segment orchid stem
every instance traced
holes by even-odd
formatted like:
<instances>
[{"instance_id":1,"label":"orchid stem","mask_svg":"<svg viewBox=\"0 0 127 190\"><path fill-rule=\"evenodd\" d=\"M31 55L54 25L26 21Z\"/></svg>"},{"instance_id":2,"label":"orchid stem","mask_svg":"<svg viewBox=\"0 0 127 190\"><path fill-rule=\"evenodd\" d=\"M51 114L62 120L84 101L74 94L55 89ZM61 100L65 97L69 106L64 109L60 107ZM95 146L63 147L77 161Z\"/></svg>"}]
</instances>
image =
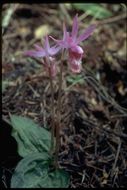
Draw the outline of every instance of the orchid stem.
<instances>
[{"instance_id":1,"label":"orchid stem","mask_svg":"<svg viewBox=\"0 0 127 190\"><path fill-rule=\"evenodd\" d=\"M50 75L50 79L51 93L51 111L52 115L51 116L52 120L51 131L51 151L50 149L51 155L54 151L54 135L55 127L55 123L54 118L55 120L54 113L54 91L52 78Z\"/></svg>"},{"instance_id":2,"label":"orchid stem","mask_svg":"<svg viewBox=\"0 0 127 190\"><path fill-rule=\"evenodd\" d=\"M58 99L58 105L57 103L58 111L58 115L56 116L58 116L57 120L58 118L56 125L56 139L55 154L55 165L57 169L58 167L58 156L60 144L60 133L61 119L61 99L62 85L62 78L63 64L63 56L64 52L62 50L61 62L60 69L59 80L59 84Z\"/></svg>"},{"instance_id":3,"label":"orchid stem","mask_svg":"<svg viewBox=\"0 0 127 190\"><path fill-rule=\"evenodd\" d=\"M54 141L55 127L55 119L54 104L54 93L53 82L51 72L50 68L51 69L49 66L49 76L50 82L51 96L51 144L50 151L51 157L54 151ZM50 64L49 58L48 60L47 58L47 62Z\"/></svg>"}]
</instances>

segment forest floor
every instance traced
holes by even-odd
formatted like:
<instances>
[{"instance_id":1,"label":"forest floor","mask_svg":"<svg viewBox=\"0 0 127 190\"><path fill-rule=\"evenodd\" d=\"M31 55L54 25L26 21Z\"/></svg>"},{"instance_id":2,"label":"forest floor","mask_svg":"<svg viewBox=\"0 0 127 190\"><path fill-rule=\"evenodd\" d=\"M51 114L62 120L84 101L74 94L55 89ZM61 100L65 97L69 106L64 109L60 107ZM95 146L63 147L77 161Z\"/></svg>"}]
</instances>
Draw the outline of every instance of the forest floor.
<instances>
[{"instance_id":1,"label":"forest floor","mask_svg":"<svg viewBox=\"0 0 127 190\"><path fill-rule=\"evenodd\" d=\"M127 63L126 44L127 34L126 15L122 11L119 4L116 12L113 4L105 6L114 14L111 18L98 20L90 16L81 19L80 25L81 31L92 23L97 23L96 29L89 39L81 44L85 53L82 64L83 69L81 73L76 75L69 71L66 62L64 65L63 75L64 77L62 89L62 117L61 121L62 125L61 132L61 145L59 153L59 162L60 166L70 173L71 177L70 188L91 187L123 187L127 186L127 98ZM1 174L3 187L10 187L10 180L13 172L20 158L16 152L15 142L8 131L6 122L9 118L9 113L24 116L31 118L43 127L47 125L50 131L51 122L50 107L51 95L49 79L41 63L35 59L23 56L24 51L32 49L34 44L40 44L42 36L48 31L49 34L54 34L54 37L62 38L62 21L66 21L67 26L71 26L73 18L78 11L80 17L84 12L71 8L67 7L63 4L35 4L31 5L27 4L5 4L2 8L2 15L6 22L2 27L2 111L3 125L5 126L3 147L5 145L6 152L2 154L2 160L1 164L2 170ZM53 81L55 88L55 110L56 108L58 93L58 75ZM12 13L9 19L7 18L8 10ZM12 142L12 147L9 151L7 148L11 146Z\"/></svg>"}]
</instances>

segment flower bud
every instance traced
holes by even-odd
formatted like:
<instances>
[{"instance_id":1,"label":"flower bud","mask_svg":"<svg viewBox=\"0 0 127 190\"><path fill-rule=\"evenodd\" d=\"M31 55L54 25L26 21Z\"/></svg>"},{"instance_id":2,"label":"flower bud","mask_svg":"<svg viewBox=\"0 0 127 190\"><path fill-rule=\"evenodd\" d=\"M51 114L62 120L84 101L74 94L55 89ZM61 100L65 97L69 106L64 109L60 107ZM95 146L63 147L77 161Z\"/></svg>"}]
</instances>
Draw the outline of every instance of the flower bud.
<instances>
[{"instance_id":1,"label":"flower bud","mask_svg":"<svg viewBox=\"0 0 127 190\"><path fill-rule=\"evenodd\" d=\"M55 58L51 57L49 57L49 62L46 58L44 64L47 70L48 74L52 76L54 78L56 76L57 72L57 70L55 62Z\"/></svg>"}]
</instances>

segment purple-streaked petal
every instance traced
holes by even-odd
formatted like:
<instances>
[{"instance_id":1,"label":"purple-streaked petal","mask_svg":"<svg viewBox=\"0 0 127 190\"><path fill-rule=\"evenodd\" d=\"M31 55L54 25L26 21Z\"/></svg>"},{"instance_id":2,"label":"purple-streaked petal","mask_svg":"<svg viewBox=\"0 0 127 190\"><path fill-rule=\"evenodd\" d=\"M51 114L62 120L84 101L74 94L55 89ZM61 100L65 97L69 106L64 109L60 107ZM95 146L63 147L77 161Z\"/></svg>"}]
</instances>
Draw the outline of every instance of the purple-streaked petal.
<instances>
[{"instance_id":1,"label":"purple-streaked petal","mask_svg":"<svg viewBox=\"0 0 127 190\"><path fill-rule=\"evenodd\" d=\"M76 16L74 18L73 22L72 31L71 35L74 40L75 40L78 32L78 14L76 14Z\"/></svg>"},{"instance_id":2,"label":"purple-streaked petal","mask_svg":"<svg viewBox=\"0 0 127 190\"><path fill-rule=\"evenodd\" d=\"M61 47L59 48L64 48L65 46L65 42L67 41L62 40L58 40L52 37L53 36L48 36L59 46Z\"/></svg>"},{"instance_id":3,"label":"purple-streaked petal","mask_svg":"<svg viewBox=\"0 0 127 190\"><path fill-rule=\"evenodd\" d=\"M49 53L50 47L48 37L47 35L45 38L44 47L45 50L47 55Z\"/></svg>"},{"instance_id":4,"label":"purple-streaked petal","mask_svg":"<svg viewBox=\"0 0 127 190\"><path fill-rule=\"evenodd\" d=\"M59 45L59 43L63 40L58 40L51 36L49 36L53 41Z\"/></svg>"},{"instance_id":5,"label":"purple-streaked petal","mask_svg":"<svg viewBox=\"0 0 127 190\"><path fill-rule=\"evenodd\" d=\"M86 29L84 33L79 36L76 41L77 44L84 40L86 40L91 34L94 30L96 25L92 25L90 26Z\"/></svg>"},{"instance_id":6,"label":"purple-streaked petal","mask_svg":"<svg viewBox=\"0 0 127 190\"><path fill-rule=\"evenodd\" d=\"M63 25L63 41L67 39L68 35L66 28L66 26L64 22Z\"/></svg>"},{"instance_id":7,"label":"purple-streaked petal","mask_svg":"<svg viewBox=\"0 0 127 190\"><path fill-rule=\"evenodd\" d=\"M59 52L59 50L62 48L59 46L54 45L56 46L51 47L49 51L50 56L51 55L54 55Z\"/></svg>"},{"instance_id":8,"label":"purple-streaked petal","mask_svg":"<svg viewBox=\"0 0 127 190\"><path fill-rule=\"evenodd\" d=\"M29 51L25 51L24 54L24 55L34 57L44 57L45 56L45 52L44 51L40 51L30 50Z\"/></svg>"},{"instance_id":9,"label":"purple-streaked petal","mask_svg":"<svg viewBox=\"0 0 127 190\"><path fill-rule=\"evenodd\" d=\"M56 44L62 48L67 48L68 47L69 33L70 32L67 32L65 23L63 23L63 39L62 40L58 40L54 38L51 36L49 36Z\"/></svg>"}]
</instances>

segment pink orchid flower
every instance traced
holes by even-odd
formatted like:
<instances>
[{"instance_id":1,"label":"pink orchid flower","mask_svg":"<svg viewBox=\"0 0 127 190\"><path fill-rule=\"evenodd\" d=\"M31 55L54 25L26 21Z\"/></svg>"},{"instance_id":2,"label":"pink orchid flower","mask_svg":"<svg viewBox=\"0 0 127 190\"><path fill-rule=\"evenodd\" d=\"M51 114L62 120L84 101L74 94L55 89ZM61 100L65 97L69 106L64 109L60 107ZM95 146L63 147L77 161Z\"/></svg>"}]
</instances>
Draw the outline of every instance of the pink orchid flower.
<instances>
[{"instance_id":1,"label":"pink orchid flower","mask_svg":"<svg viewBox=\"0 0 127 190\"><path fill-rule=\"evenodd\" d=\"M56 69L55 58L51 56L53 56L59 52L60 48L60 47L56 45L51 47L50 48L48 37L47 35L45 38L44 44L44 48L41 47L36 44L34 46L36 50L32 50L26 51L24 53L25 55L33 57L44 58L44 59L43 63L48 73L49 72L50 72L49 75L50 73L52 77L55 77L56 75Z\"/></svg>"},{"instance_id":2,"label":"pink orchid flower","mask_svg":"<svg viewBox=\"0 0 127 190\"><path fill-rule=\"evenodd\" d=\"M83 50L78 44L83 41L87 39L91 34L95 28L95 25L91 25L84 31L85 32L78 37L77 38L78 30L78 16L77 13L75 17L74 17L72 29L71 35L69 32L67 32L65 24L63 26L63 39L61 40L54 39L52 36L50 36L56 43L58 45L63 49L68 49L69 55L69 66L73 73L79 73L80 72L82 67L81 66L81 62L84 51Z\"/></svg>"}]
</instances>

